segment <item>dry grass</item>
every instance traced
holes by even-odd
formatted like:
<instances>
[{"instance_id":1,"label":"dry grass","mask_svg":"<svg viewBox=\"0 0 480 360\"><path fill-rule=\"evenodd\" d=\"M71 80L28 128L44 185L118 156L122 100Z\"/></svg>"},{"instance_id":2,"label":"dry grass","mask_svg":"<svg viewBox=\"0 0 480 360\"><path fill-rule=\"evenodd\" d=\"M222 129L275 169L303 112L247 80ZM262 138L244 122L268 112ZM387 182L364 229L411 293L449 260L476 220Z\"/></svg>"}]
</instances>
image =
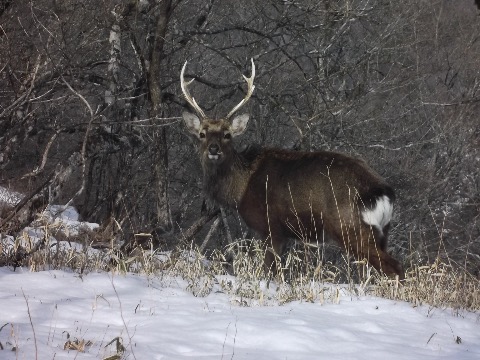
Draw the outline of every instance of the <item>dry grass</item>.
<instances>
[{"instance_id":1,"label":"dry grass","mask_svg":"<svg viewBox=\"0 0 480 360\"><path fill-rule=\"evenodd\" d=\"M81 273L93 271L113 271L117 273L135 272L162 277L179 277L187 281L187 288L194 296L205 296L214 291L221 291L230 295L233 303L246 306L257 304L283 303L295 300L336 303L343 292L354 296L373 295L410 302L415 305L427 304L431 306L480 311L480 281L462 268L437 259L433 264L416 264L410 267L403 282L381 276L364 262L350 262L346 258L336 263L330 260L336 257L327 255L325 247L299 246L292 248L282 259L275 277L265 277L263 263L264 251L256 241L238 241L222 251L216 250L208 259L193 245L183 246L173 251L163 252L153 248L137 248L128 255L122 254L114 246L98 250L91 247L87 241L82 244L66 240L57 242L45 235L40 242L26 233L16 239L5 237L0 238L0 264L12 266L27 266L33 271L52 269L69 269ZM18 253L31 255L19 257ZM43 229L47 235L51 229Z\"/></svg>"},{"instance_id":2,"label":"dry grass","mask_svg":"<svg viewBox=\"0 0 480 360\"><path fill-rule=\"evenodd\" d=\"M406 278L404 283L400 284L382 278L373 289L374 294L382 297L410 302L416 305L420 305L427 304L436 307L448 307L454 309L463 309L475 311L480 310L480 281L475 277L463 269L455 267L437 259L432 265L416 265L412 268L408 270Z\"/></svg>"}]
</instances>

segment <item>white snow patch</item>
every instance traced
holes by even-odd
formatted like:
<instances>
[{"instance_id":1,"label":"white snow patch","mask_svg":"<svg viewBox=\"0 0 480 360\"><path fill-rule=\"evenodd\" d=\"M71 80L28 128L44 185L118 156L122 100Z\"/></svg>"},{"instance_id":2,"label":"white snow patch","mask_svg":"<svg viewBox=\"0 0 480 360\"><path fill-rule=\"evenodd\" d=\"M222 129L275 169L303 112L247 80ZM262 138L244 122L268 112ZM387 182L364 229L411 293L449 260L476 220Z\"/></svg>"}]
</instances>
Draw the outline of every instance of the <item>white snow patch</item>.
<instances>
[{"instance_id":1,"label":"white snow patch","mask_svg":"<svg viewBox=\"0 0 480 360\"><path fill-rule=\"evenodd\" d=\"M67 238L81 234L83 230L85 232L91 231L99 227L99 224L80 221L78 212L73 206L49 205L43 212L39 214L38 218L23 230L17 238L10 236L6 236L0 237L3 241L3 245L6 251L13 249L19 244L23 247L29 249L40 241L45 241L48 246L59 243L59 247L63 249L72 249L76 251L81 252L86 250L89 255L98 254L99 250L94 249L73 241L57 241L56 236L61 233L63 238Z\"/></svg>"},{"instance_id":2,"label":"white snow patch","mask_svg":"<svg viewBox=\"0 0 480 360\"><path fill-rule=\"evenodd\" d=\"M281 306L268 302L269 306L236 306L256 303L237 300L224 293L217 282L226 281L236 282L235 277L215 277L214 290L205 297L196 297L186 290L189 285L185 280L164 274L158 277L129 274L124 276L104 272L79 275L71 272L57 270L53 271L30 272L24 268L2 267L0 274L0 360L29 359L103 359L117 354L115 338L120 338L126 350L121 359L233 359L237 360L264 359L274 360L278 359L315 360L319 359L418 360L450 359L475 360L480 358L480 319L479 314L414 306L406 303L365 296L356 296L339 290L339 304L292 302ZM82 225L74 208L50 206L43 215L46 228L58 221L58 226L73 226L72 232ZM376 208L365 215L368 221L381 225L384 212L391 217L391 204L383 198L379 200ZM65 349L66 340L88 343L83 352ZM42 237L41 227L27 229L34 236Z\"/></svg>"},{"instance_id":3,"label":"white snow patch","mask_svg":"<svg viewBox=\"0 0 480 360\"><path fill-rule=\"evenodd\" d=\"M455 314L452 310L440 310L372 297L342 295L338 304L292 302L285 305L242 307L231 301L231 297L219 291L214 291L204 298L196 297L184 290L186 282L178 278L158 278L129 274L124 276L107 273L93 273L82 275L61 271L47 271L32 273L21 267L16 272L3 267L0 271L0 341L5 349L0 351L0 358L5 360L24 359L102 359L115 354L115 343L107 345L114 337L120 337L126 349L123 359L234 359L238 360L263 359L288 359L305 360L309 359L428 360L440 359L475 360L480 358L480 326L478 314L468 313ZM78 339L92 342L83 353L63 349L68 336L73 340Z\"/></svg>"},{"instance_id":4,"label":"white snow patch","mask_svg":"<svg viewBox=\"0 0 480 360\"><path fill-rule=\"evenodd\" d=\"M5 205L10 206L14 206L20 202L24 196L23 194L16 192L10 190L6 188L0 186L0 206Z\"/></svg>"},{"instance_id":5,"label":"white snow patch","mask_svg":"<svg viewBox=\"0 0 480 360\"><path fill-rule=\"evenodd\" d=\"M71 235L77 235L81 229L86 229L93 230L99 227L99 225L95 223L91 223L82 221L79 221L79 215L77 211L74 207L70 206L53 205L49 205L40 216L40 219L46 220L50 224L58 226L67 231Z\"/></svg>"}]
</instances>

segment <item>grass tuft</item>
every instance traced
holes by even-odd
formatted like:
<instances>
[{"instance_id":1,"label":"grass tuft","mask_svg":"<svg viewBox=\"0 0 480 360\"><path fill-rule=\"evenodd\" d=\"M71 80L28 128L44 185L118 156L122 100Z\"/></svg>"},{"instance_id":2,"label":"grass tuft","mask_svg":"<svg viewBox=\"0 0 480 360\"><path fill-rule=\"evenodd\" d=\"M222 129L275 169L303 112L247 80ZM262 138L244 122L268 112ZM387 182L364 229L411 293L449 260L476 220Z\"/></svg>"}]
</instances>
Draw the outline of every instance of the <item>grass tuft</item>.
<instances>
[{"instance_id":1,"label":"grass tuft","mask_svg":"<svg viewBox=\"0 0 480 360\"><path fill-rule=\"evenodd\" d=\"M72 270L81 274L93 271L111 271L115 273L137 273L164 278L182 278L186 283L186 289L196 296L204 297L214 291L220 291L229 295L233 304L244 306L281 304L292 301L302 301L326 303L338 303L341 293L356 296L373 295L395 300L407 301L415 305L426 305L472 311L480 311L480 280L460 266L438 259L430 264L413 264L406 272L406 280L389 279L379 274L364 261L350 261L348 257L337 255L342 253L336 247L296 244L282 257L274 277L265 276L263 263L265 251L257 240L239 240L221 250L214 250L208 258L193 244L180 246L172 251L161 251L152 245L136 248L124 255L114 241L106 240L110 245L95 249L86 234L83 243L80 234L74 237L75 242L68 238L58 241L52 234L54 230L45 225L38 232L27 231L16 238L4 236L0 238L0 264L10 266L25 266L34 271L53 269ZM82 345L71 341L69 348Z\"/></svg>"}]
</instances>

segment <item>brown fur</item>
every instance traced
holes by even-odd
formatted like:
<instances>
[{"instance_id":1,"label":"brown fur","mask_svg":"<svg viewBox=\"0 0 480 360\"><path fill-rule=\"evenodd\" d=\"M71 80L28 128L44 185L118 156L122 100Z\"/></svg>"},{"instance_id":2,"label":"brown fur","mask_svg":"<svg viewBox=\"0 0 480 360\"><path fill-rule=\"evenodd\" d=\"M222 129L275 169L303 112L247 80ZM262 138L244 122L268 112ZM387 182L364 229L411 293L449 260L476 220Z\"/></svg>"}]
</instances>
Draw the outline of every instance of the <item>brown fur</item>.
<instances>
[{"instance_id":1,"label":"brown fur","mask_svg":"<svg viewBox=\"0 0 480 360\"><path fill-rule=\"evenodd\" d=\"M313 152L302 152L274 149L263 149L253 148L243 153L235 152L230 134L241 134L236 121L201 119L189 113L184 113L184 118L190 131L199 138L199 152L204 174L204 190L209 197L222 205L237 209L248 226L258 232L269 249L265 254L266 269L275 270L275 256L283 253L289 237L308 241L321 241L323 230L348 252L360 260L367 259L374 268L388 275L403 276L402 266L386 252L388 224L381 230L363 223L360 212L375 207L378 198L385 195L393 202L394 193L390 186L362 160L339 153L323 151Z\"/></svg>"},{"instance_id":2,"label":"brown fur","mask_svg":"<svg viewBox=\"0 0 480 360\"><path fill-rule=\"evenodd\" d=\"M309 153L274 149L263 149L253 148L243 153L236 153L231 140L245 131L249 117L245 114L232 117L250 98L254 90L255 66L252 58L251 77L244 77L248 87L244 99L229 112L226 118L217 120L209 119L190 93L188 87L193 80L186 82L184 76L187 63L186 61L179 76L183 95L197 115L187 112L182 113L188 130L198 138L200 159L203 167L205 191L209 197L221 204L238 210L245 222L262 236L266 247L265 263L267 271L275 271L275 257L282 255L289 236L306 241L320 241L323 230L334 239L348 252L360 259L366 259L378 270L388 275L398 275L402 277L403 271L401 265L386 252L388 231L392 205L395 197L392 188L363 161L343 154L322 151Z\"/></svg>"}]
</instances>

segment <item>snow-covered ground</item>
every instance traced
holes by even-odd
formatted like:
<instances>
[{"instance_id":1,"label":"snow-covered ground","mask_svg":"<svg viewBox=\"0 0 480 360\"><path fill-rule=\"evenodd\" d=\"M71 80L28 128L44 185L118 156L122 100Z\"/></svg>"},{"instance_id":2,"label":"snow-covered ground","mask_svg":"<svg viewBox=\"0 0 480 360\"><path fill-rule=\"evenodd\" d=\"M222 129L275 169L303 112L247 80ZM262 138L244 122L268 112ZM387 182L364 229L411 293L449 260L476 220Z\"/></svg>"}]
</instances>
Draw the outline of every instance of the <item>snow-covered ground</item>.
<instances>
[{"instance_id":1,"label":"snow-covered ground","mask_svg":"<svg viewBox=\"0 0 480 360\"><path fill-rule=\"evenodd\" d=\"M411 304L370 297L354 297L343 295L338 304L295 302L282 305L243 307L226 294L214 291L204 298L196 297L184 290L186 284L178 278L157 278L130 274L125 276L105 273L91 273L83 276L63 271L46 271L33 273L21 268L14 272L9 268L0 268L0 341L3 347L0 351L0 359L103 359L116 353L116 341L107 345L118 336L126 349L122 358L133 359L357 359L480 359L480 320L478 314L466 313L455 314L450 310L422 307L414 308ZM90 343L83 352L63 349L67 340Z\"/></svg>"},{"instance_id":2,"label":"snow-covered ground","mask_svg":"<svg viewBox=\"0 0 480 360\"><path fill-rule=\"evenodd\" d=\"M5 205L10 206L14 206L19 202L20 202L23 197L23 195L19 193L10 190L1 186L0 187L0 206Z\"/></svg>"},{"instance_id":3,"label":"snow-covered ground","mask_svg":"<svg viewBox=\"0 0 480 360\"><path fill-rule=\"evenodd\" d=\"M196 297L186 290L189 285L185 280L166 274L155 276L132 274L92 273L81 275L65 271L51 271L31 272L24 268L2 267L0 271L0 360L59 359L216 359L366 359L371 360L402 359L480 359L480 314L426 307L414 307L410 304L372 297L353 296L340 287L332 287L335 301L309 302L292 302L281 305L274 301L264 301L265 306L259 306L260 301L248 301L223 292L217 283L207 297ZM62 230L65 236L78 234L81 228L93 229L99 225L80 222L75 208L50 206L31 227L24 229L29 241L37 241L45 236L45 226ZM6 191L0 193L13 204L19 199ZM7 236L2 244L7 247L14 246L15 239ZM235 283L236 278L223 276L218 279ZM51 243L56 241L53 236L48 236Z\"/></svg>"}]
</instances>

